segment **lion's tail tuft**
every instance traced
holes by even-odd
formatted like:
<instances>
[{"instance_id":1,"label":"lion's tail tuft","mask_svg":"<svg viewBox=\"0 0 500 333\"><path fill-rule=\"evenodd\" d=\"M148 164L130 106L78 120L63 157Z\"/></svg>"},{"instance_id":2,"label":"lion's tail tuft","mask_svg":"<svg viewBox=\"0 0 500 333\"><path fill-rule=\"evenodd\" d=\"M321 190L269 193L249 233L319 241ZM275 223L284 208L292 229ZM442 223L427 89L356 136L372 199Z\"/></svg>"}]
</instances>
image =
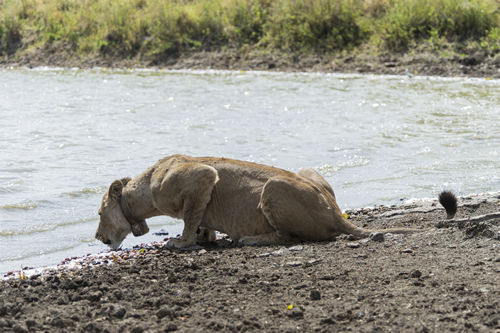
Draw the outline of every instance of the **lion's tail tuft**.
<instances>
[{"instance_id":1,"label":"lion's tail tuft","mask_svg":"<svg viewBox=\"0 0 500 333\"><path fill-rule=\"evenodd\" d=\"M439 201L441 205L445 208L447 215L447 219L453 219L455 216L457 212L458 204L458 200L456 196L452 191L444 190L439 195Z\"/></svg>"}]
</instances>

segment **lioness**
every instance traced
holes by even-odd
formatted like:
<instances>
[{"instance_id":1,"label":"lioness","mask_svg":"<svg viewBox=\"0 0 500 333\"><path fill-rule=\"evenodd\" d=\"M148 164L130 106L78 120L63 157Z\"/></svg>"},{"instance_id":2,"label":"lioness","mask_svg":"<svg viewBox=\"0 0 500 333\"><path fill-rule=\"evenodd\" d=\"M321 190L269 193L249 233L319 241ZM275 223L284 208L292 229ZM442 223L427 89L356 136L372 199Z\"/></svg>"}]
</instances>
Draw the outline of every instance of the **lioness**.
<instances>
[{"instance_id":1,"label":"lioness","mask_svg":"<svg viewBox=\"0 0 500 333\"><path fill-rule=\"evenodd\" d=\"M199 242L215 240L215 230L225 233L233 240L247 245L264 244L290 244L305 241L326 241L342 233L365 237L376 231L387 233L409 233L425 230L401 228L378 230L366 230L356 226L344 219L335 199L334 191L323 177L312 168L302 168L298 174L273 167L230 159L209 157L193 157L181 155L174 155L161 160L134 179L127 178L113 182L104 196L99 210L100 220L96 234L96 238L114 249L118 248L127 235L132 232L136 237L149 232L145 219L156 216L165 215L185 220L181 239L169 239L167 246L182 248L190 247Z\"/></svg>"}]
</instances>

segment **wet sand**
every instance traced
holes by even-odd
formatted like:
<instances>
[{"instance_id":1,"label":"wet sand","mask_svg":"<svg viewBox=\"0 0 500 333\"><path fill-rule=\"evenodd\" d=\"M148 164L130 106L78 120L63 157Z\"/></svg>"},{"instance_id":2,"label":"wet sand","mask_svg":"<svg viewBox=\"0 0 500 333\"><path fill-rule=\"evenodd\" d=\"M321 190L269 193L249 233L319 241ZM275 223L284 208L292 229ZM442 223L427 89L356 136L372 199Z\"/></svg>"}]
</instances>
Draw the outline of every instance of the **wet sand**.
<instances>
[{"instance_id":1,"label":"wet sand","mask_svg":"<svg viewBox=\"0 0 500 333\"><path fill-rule=\"evenodd\" d=\"M195 251L181 251L164 248L160 243L128 250L70 259L56 270L13 272L6 281L0 281L0 331L27 332L206 332L211 331L258 332L407 331L411 332L492 331L500 328L500 289L497 284L500 274L500 193L460 198L457 217L446 221L446 213L436 200L408 202L392 207L380 206L347 211L350 220L357 225L376 229L390 227L433 228L428 231L407 235L375 234L366 239L357 239L351 235L343 235L329 242L300 244L293 246L272 246L240 247L225 239Z\"/></svg>"}]
</instances>

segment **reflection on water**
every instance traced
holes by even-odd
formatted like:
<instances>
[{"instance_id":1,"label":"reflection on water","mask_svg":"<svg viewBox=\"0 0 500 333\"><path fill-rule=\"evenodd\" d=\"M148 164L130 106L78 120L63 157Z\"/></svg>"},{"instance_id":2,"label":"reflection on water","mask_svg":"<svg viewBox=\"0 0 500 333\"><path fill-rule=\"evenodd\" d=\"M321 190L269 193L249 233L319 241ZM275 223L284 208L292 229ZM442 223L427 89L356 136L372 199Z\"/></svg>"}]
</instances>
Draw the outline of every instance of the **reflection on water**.
<instances>
[{"instance_id":1,"label":"reflection on water","mask_svg":"<svg viewBox=\"0 0 500 333\"><path fill-rule=\"evenodd\" d=\"M57 263L66 257L101 251L106 247L93 239L98 220L97 213L102 196L113 179L137 175L164 156L180 153L202 156L222 156L267 164L294 171L304 167L315 167L332 184L341 209L399 202L401 198L434 197L442 188L451 188L462 194L500 190L498 174L500 144L500 85L498 81L452 79L280 73L196 71L140 71L38 69L34 70L0 70L0 107L2 120L0 172L0 272L17 269L22 265L37 266ZM180 222L166 216L150 220L151 233L140 238L127 238L124 246L164 239L151 234L163 228L173 237L183 229Z\"/></svg>"}]
</instances>

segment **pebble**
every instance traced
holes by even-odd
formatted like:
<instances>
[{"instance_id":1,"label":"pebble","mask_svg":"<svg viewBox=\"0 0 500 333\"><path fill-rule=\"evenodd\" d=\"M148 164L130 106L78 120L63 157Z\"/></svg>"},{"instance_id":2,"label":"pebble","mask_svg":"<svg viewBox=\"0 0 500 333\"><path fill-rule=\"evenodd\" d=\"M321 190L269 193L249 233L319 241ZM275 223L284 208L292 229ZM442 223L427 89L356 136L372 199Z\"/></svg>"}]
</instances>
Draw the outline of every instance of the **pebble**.
<instances>
[{"instance_id":1,"label":"pebble","mask_svg":"<svg viewBox=\"0 0 500 333\"><path fill-rule=\"evenodd\" d=\"M28 330L21 326L17 324L13 326L13 331L17 333L26 333L24 332L28 333Z\"/></svg>"},{"instance_id":2,"label":"pebble","mask_svg":"<svg viewBox=\"0 0 500 333\"><path fill-rule=\"evenodd\" d=\"M157 315L158 319L161 319L168 316L171 319L175 318L174 317L173 311L169 308L165 306L166 307L163 307L156 312L156 317Z\"/></svg>"},{"instance_id":3,"label":"pebble","mask_svg":"<svg viewBox=\"0 0 500 333\"><path fill-rule=\"evenodd\" d=\"M34 319L30 319L26 321L26 325L28 328L28 330L35 330L33 329L37 326L39 326L37 321L33 320Z\"/></svg>"},{"instance_id":4,"label":"pebble","mask_svg":"<svg viewBox=\"0 0 500 333\"><path fill-rule=\"evenodd\" d=\"M364 259L369 257L365 254L361 254L359 255L354 255L354 258L359 258Z\"/></svg>"},{"instance_id":5,"label":"pebble","mask_svg":"<svg viewBox=\"0 0 500 333\"><path fill-rule=\"evenodd\" d=\"M112 316L120 319L124 317L126 313L126 309L124 307L120 306L116 307L115 307L111 314Z\"/></svg>"},{"instance_id":6,"label":"pebble","mask_svg":"<svg viewBox=\"0 0 500 333\"><path fill-rule=\"evenodd\" d=\"M413 250L409 249L405 249L400 252L405 253L411 253L409 254L413 253Z\"/></svg>"},{"instance_id":7,"label":"pebble","mask_svg":"<svg viewBox=\"0 0 500 333\"><path fill-rule=\"evenodd\" d=\"M288 310L287 309L286 315L291 318L296 318L303 317L304 313L303 312L300 308L296 307L292 308L294 309Z\"/></svg>"},{"instance_id":8,"label":"pebble","mask_svg":"<svg viewBox=\"0 0 500 333\"><path fill-rule=\"evenodd\" d=\"M292 267L296 267L302 265L302 262L297 261L291 261L293 262L288 262L285 264Z\"/></svg>"},{"instance_id":9,"label":"pebble","mask_svg":"<svg viewBox=\"0 0 500 333\"><path fill-rule=\"evenodd\" d=\"M308 260L307 265L315 265L320 263L321 261L322 263L322 259L314 259L309 261Z\"/></svg>"},{"instance_id":10,"label":"pebble","mask_svg":"<svg viewBox=\"0 0 500 333\"><path fill-rule=\"evenodd\" d=\"M416 270L412 272L411 275L412 278L420 278L422 276L422 272L418 270Z\"/></svg>"},{"instance_id":11,"label":"pebble","mask_svg":"<svg viewBox=\"0 0 500 333\"><path fill-rule=\"evenodd\" d=\"M320 300L321 298L321 294L319 290L315 289L313 289L312 291L311 289L310 298L313 300Z\"/></svg>"},{"instance_id":12,"label":"pebble","mask_svg":"<svg viewBox=\"0 0 500 333\"><path fill-rule=\"evenodd\" d=\"M101 291L90 292L87 298L90 301L99 301L103 295Z\"/></svg>"},{"instance_id":13,"label":"pebble","mask_svg":"<svg viewBox=\"0 0 500 333\"><path fill-rule=\"evenodd\" d=\"M370 236L369 236L372 241L379 242L383 242L385 241L385 237L383 233L377 232L373 232L375 233L370 234Z\"/></svg>"},{"instance_id":14,"label":"pebble","mask_svg":"<svg viewBox=\"0 0 500 333\"><path fill-rule=\"evenodd\" d=\"M169 323L165 329L166 332L170 332L177 331L178 329L177 325L173 323Z\"/></svg>"},{"instance_id":15,"label":"pebble","mask_svg":"<svg viewBox=\"0 0 500 333\"><path fill-rule=\"evenodd\" d=\"M358 242L354 243L347 243L346 246L350 248L358 248L360 247L360 243L356 243Z\"/></svg>"}]
</instances>

